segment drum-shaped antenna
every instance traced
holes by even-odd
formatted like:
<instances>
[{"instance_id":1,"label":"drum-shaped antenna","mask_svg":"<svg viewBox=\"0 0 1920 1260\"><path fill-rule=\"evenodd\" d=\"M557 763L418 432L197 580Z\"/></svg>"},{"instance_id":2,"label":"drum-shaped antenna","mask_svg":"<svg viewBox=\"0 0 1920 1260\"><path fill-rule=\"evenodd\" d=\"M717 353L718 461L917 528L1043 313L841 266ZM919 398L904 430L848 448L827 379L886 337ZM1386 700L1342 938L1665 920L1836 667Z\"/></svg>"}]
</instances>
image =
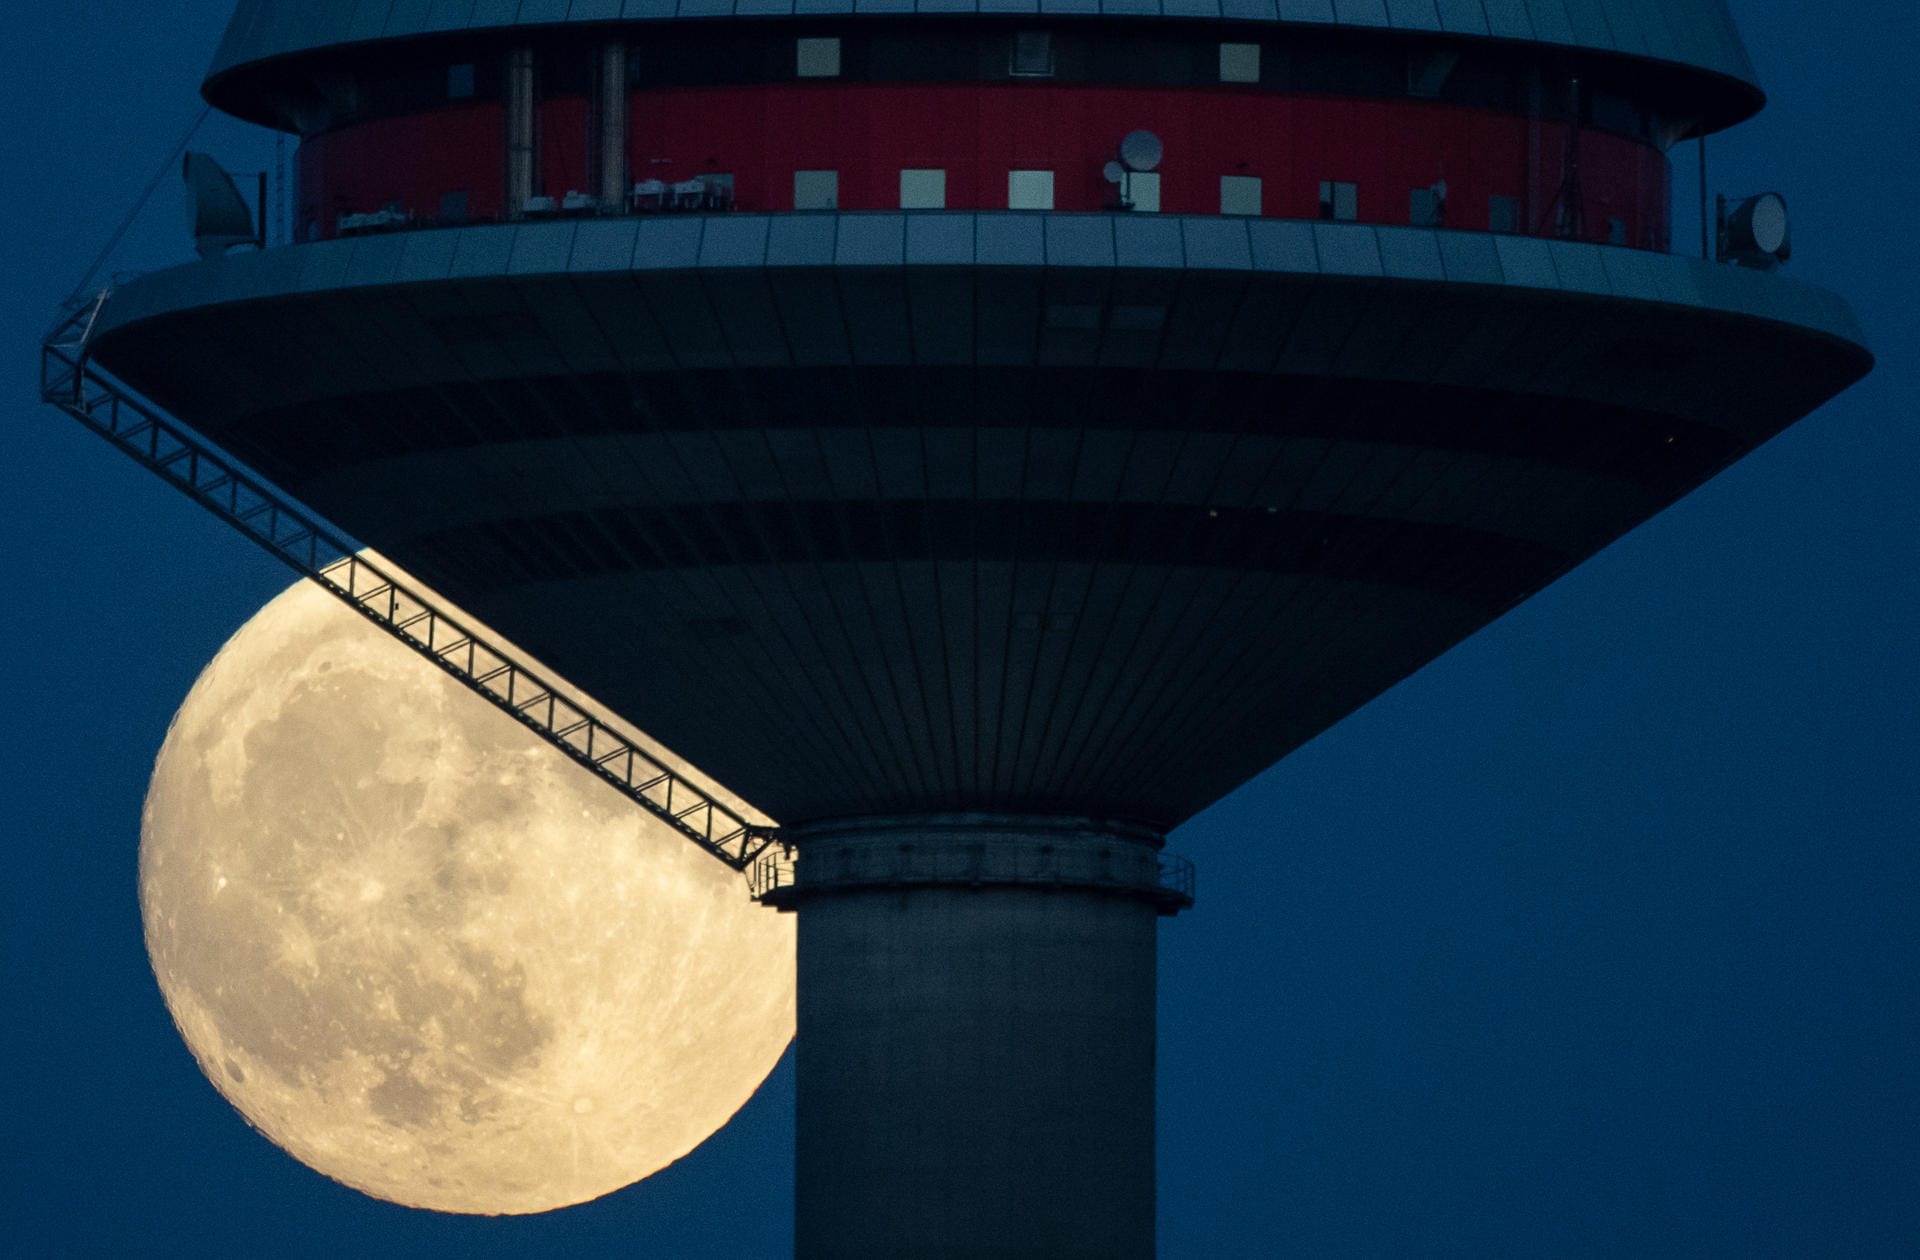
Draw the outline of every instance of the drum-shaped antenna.
<instances>
[{"instance_id":1,"label":"drum-shaped antenna","mask_svg":"<svg viewBox=\"0 0 1920 1260\"><path fill-rule=\"evenodd\" d=\"M253 214L228 173L213 157L202 153L189 152L184 156L183 173L189 199L190 222L197 251L203 259L217 257L234 246L259 242L259 230Z\"/></svg>"},{"instance_id":2,"label":"drum-shaped antenna","mask_svg":"<svg viewBox=\"0 0 1920 1260\"><path fill-rule=\"evenodd\" d=\"M1137 172L1150 172L1156 168L1164 156L1164 145L1156 134L1145 130L1134 130L1123 139L1120 146L1120 158L1129 170Z\"/></svg>"}]
</instances>

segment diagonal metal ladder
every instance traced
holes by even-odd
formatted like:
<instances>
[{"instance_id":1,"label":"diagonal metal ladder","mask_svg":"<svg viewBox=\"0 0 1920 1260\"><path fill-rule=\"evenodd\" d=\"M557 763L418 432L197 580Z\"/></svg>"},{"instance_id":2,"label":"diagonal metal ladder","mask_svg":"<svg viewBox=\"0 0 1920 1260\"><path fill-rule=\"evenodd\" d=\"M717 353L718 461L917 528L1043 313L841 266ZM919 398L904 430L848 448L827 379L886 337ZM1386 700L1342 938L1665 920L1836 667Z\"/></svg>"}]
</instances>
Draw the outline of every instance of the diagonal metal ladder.
<instances>
[{"instance_id":1,"label":"diagonal metal ladder","mask_svg":"<svg viewBox=\"0 0 1920 1260\"><path fill-rule=\"evenodd\" d=\"M481 638L446 611L358 553L361 549L182 424L91 365L87 348L111 289L69 309L41 344L41 399L65 412L298 572L325 588L378 627L420 654L729 867L745 873L779 840L777 828L753 824L711 797L589 712L579 703L499 645Z\"/></svg>"}]
</instances>

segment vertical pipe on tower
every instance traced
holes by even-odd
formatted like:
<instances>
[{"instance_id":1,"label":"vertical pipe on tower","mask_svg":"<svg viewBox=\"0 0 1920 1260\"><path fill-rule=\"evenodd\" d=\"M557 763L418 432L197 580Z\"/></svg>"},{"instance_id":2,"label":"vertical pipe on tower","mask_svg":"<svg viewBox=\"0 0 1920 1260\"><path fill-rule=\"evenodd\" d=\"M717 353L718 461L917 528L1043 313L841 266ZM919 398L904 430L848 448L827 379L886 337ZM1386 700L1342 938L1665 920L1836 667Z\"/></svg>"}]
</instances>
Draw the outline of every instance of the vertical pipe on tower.
<instances>
[{"instance_id":1,"label":"vertical pipe on tower","mask_svg":"<svg viewBox=\"0 0 1920 1260\"><path fill-rule=\"evenodd\" d=\"M1087 819L943 815L822 823L789 831L799 853L791 899L773 903L798 912L796 1255L799 1259L985 1256L1150 1260L1154 1253L1154 1074L1158 837Z\"/></svg>"},{"instance_id":2,"label":"vertical pipe on tower","mask_svg":"<svg viewBox=\"0 0 1920 1260\"><path fill-rule=\"evenodd\" d=\"M510 53L508 61L506 195L507 218L515 221L524 217L528 201L534 196L536 117L534 52L529 48L517 48Z\"/></svg>"},{"instance_id":3,"label":"vertical pipe on tower","mask_svg":"<svg viewBox=\"0 0 1920 1260\"><path fill-rule=\"evenodd\" d=\"M1702 133L1698 142L1698 166L1701 255L1703 259L1711 260L1713 255L1710 241L1709 226L1709 195L1706 134Z\"/></svg>"},{"instance_id":4,"label":"vertical pipe on tower","mask_svg":"<svg viewBox=\"0 0 1920 1260\"><path fill-rule=\"evenodd\" d=\"M601 185L597 192L602 211L611 213L625 208L629 185L627 141L628 129L628 52L624 43L607 44L603 49L599 114L600 161Z\"/></svg>"}]
</instances>

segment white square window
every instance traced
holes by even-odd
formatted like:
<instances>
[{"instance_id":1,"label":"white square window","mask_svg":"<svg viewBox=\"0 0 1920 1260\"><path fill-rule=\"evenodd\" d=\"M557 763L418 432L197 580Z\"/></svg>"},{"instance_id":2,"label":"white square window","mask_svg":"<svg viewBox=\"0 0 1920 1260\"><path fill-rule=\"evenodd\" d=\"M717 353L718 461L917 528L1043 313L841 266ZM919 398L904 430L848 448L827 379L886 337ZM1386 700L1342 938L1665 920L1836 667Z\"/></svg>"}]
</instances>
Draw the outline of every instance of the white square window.
<instances>
[{"instance_id":1,"label":"white square window","mask_svg":"<svg viewBox=\"0 0 1920 1260\"><path fill-rule=\"evenodd\" d=\"M942 169L903 169L900 173L900 208L905 209L944 209L946 204L946 172Z\"/></svg>"},{"instance_id":2,"label":"white square window","mask_svg":"<svg viewBox=\"0 0 1920 1260\"><path fill-rule=\"evenodd\" d=\"M1262 181L1259 176L1221 176L1220 187L1220 214L1258 216L1262 213Z\"/></svg>"},{"instance_id":3,"label":"white square window","mask_svg":"<svg viewBox=\"0 0 1920 1260\"><path fill-rule=\"evenodd\" d=\"M1357 221L1357 185L1352 183L1324 181L1320 185L1320 218L1328 220Z\"/></svg>"},{"instance_id":4,"label":"white square window","mask_svg":"<svg viewBox=\"0 0 1920 1260\"><path fill-rule=\"evenodd\" d=\"M812 37L796 39L796 77L838 77L841 72L841 40L837 37Z\"/></svg>"},{"instance_id":5,"label":"white square window","mask_svg":"<svg viewBox=\"0 0 1920 1260\"><path fill-rule=\"evenodd\" d=\"M1411 189L1409 207L1409 224L1418 227L1439 227L1443 225L1445 200L1444 196L1438 187Z\"/></svg>"},{"instance_id":6,"label":"white square window","mask_svg":"<svg viewBox=\"0 0 1920 1260\"><path fill-rule=\"evenodd\" d=\"M1050 32L1039 31L1035 32L1019 32L1014 37L1009 70L1013 76L1050 76L1054 74L1054 63Z\"/></svg>"},{"instance_id":7,"label":"white square window","mask_svg":"<svg viewBox=\"0 0 1920 1260\"><path fill-rule=\"evenodd\" d=\"M794 175L794 209L799 210L821 210L837 208L837 170L797 170Z\"/></svg>"},{"instance_id":8,"label":"white square window","mask_svg":"<svg viewBox=\"0 0 1920 1260\"><path fill-rule=\"evenodd\" d=\"M1517 233L1520 229L1520 202L1518 198L1493 194L1490 199L1489 208L1489 230L1496 233Z\"/></svg>"},{"instance_id":9,"label":"white square window","mask_svg":"<svg viewBox=\"0 0 1920 1260\"><path fill-rule=\"evenodd\" d=\"M1408 61L1407 80L1409 94L1420 97L1438 97L1459 60L1459 53L1447 51L1411 55Z\"/></svg>"},{"instance_id":10,"label":"white square window","mask_svg":"<svg viewBox=\"0 0 1920 1260\"><path fill-rule=\"evenodd\" d=\"M1222 42L1219 47L1219 78L1220 82L1258 83L1260 79L1260 44L1254 43Z\"/></svg>"},{"instance_id":11,"label":"white square window","mask_svg":"<svg viewBox=\"0 0 1920 1260\"><path fill-rule=\"evenodd\" d=\"M1054 203L1054 173L1050 170L1015 170L1009 172L1009 208L1017 210L1052 210Z\"/></svg>"},{"instance_id":12,"label":"white square window","mask_svg":"<svg viewBox=\"0 0 1920 1260\"><path fill-rule=\"evenodd\" d=\"M1125 188L1127 197L1136 212L1156 212L1160 210L1161 177L1159 172L1130 172L1125 178Z\"/></svg>"}]
</instances>

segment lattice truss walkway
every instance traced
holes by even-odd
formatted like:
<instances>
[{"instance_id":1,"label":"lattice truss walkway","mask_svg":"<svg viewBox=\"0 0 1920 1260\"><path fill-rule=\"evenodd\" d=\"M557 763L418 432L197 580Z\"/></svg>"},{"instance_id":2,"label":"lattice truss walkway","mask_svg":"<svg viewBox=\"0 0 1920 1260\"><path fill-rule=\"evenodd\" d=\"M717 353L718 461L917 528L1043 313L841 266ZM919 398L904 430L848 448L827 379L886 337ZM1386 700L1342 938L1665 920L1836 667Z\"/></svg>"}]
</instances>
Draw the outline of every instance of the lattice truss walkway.
<instances>
[{"instance_id":1,"label":"lattice truss walkway","mask_svg":"<svg viewBox=\"0 0 1920 1260\"><path fill-rule=\"evenodd\" d=\"M43 343L40 387L43 401L58 407L291 567L337 596L357 612L500 709L729 867L745 873L779 842L777 829L751 823L686 780L501 647L480 637L443 609L360 554L361 549L187 428L91 365L88 342L111 288L69 310Z\"/></svg>"}]
</instances>

